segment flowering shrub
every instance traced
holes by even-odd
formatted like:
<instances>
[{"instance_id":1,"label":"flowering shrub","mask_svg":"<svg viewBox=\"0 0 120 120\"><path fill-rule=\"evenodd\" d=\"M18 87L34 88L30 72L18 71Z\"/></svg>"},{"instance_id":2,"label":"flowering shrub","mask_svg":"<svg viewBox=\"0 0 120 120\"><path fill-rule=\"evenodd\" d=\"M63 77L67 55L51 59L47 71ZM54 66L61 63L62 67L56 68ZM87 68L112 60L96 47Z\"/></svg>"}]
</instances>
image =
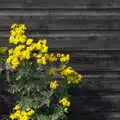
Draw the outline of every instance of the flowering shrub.
<instances>
[{"instance_id":1,"label":"flowering shrub","mask_svg":"<svg viewBox=\"0 0 120 120\"><path fill-rule=\"evenodd\" d=\"M9 84L9 91L14 94L16 95L16 104L9 116L9 120L63 120L67 119L67 113L69 112L69 108L71 104L70 97L68 90L72 84L79 84L81 81L83 77L84 76L78 73L71 67L68 64L70 60L70 56L69 54L57 53L49 53L48 51L47 40L43 39L44 40L35 40L32 38L28 37L26 33L25 32L27 29L25 25L23 24L13 24L11 27L9 41L10 44L13 44L13 47L8 50L8 57L6 58L7 80Z\"/></svg>"}]
</instances>

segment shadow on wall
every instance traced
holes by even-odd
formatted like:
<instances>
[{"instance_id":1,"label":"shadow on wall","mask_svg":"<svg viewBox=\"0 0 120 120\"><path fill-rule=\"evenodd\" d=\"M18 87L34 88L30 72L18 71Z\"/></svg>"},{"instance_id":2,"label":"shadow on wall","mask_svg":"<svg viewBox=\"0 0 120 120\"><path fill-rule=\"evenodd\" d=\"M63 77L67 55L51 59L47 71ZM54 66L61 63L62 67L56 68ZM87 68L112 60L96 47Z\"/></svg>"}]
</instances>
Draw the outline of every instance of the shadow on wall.
<instances>
[{"instance_id":1,"label":"shadow on wall","mask_svg":"<svg viewBox=\"0 0 120 120\"><path fill-rule=\"evenodd\" d=\"M68 120L109 120L107 119L111 116L112 108L112 102L109 101L111 100L106 100L102 98L103 97L99 95L99 93L93 90L86 88L79 88L79 91L82 91L80 92L79 93L79 97L77 94L76 96L72 96L72 103L71 114L70 112ZM77 92L77 90L73 90L71 91Z\"/></svg>"},{"instance_id":2,"label":"shadow on wall","mask_svg":"<svg viewBox=\"0 0 120 120\"><path fill-rule=\"evenodd\" d=\"M2 115L8 115L8 114L11 110L12 106L13 107L12 103L14 103L13 100L14 96L9 93L5 91L2 91L0 95L0 120L2 119Z\"/></svg>"},{"instance_id":3,"label":"shadow on wall","mask_svg":"<svg viewBox=\"0 0 120 120\"><path fill-rule=\"evenodd\" d=\"M13 104L15 100L12 98L14 98L16 97L7 92L7 88L8 88L7 84L5 80L6 78L5 79L6 75L5 77L5 71L2 71L1 75L0 76L0 120L2 119L2 117L1 119L2 115L8 114L8 111L9 113L12 107L12 102Z\"/></svg>"}]
</instances>

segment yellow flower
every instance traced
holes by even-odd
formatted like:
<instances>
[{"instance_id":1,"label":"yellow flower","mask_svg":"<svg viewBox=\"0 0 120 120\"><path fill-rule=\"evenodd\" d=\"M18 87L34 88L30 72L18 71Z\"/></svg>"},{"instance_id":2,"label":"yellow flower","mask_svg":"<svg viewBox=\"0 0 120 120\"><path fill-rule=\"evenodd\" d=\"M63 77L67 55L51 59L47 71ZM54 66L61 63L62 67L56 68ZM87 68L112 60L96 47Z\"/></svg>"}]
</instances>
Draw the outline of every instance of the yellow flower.
<instances>
[{"instance_id":1,"label":"yellow flower","mask_svg":"<svg viewBox=\"0 0 120 120\"><path fill-rule=\"evenodd\" d=\"M14 58L11 63L12 65L16 65L14 64L19 65L20 64L19 60L16 58Z\"/></svg>"},{"instance_id":2,"label":"yellow flower","mask_svg":"<svg viewBox=\"0 0 120 120\"><path fill-rule=\"evenodd\" d=\"M36 58L41 58L42 56L42 54L34 54Z\"/></svg>"},{"instance_id":3,"label":"yellow flower","mask_svg":"<svg viewBox=\"0 0 120 120\"><path fill-rule=\"evenodd\" d=\"M18 42L25 43L27 39L27 36L23 34L24 35L18 36L19 40Z\"/></svg>"},{"instance_id":4,"label":"yellow flower","mask_svg":"<svg viewBox=\"0 0 120 120\"><path fill-rule=\"evenodd\" d=\"M16 120L29 120L29 119L35 112L33 109L29 108L25 109L27 110L21 111L20 109L20 105L19 104L17 105L12 109L17 110L13 113L11 113L9 117L11 118L9 119Z\"/></svg>"},{"instance_id":5,"label":"yellow flower","mask_svg":"<svg viewBox=\"0 0 120 120\"><path fill-rule=\"evenodd\" d=\"M15 113L11 113L9 117L13 120L15 119L19 119L21 115L21 111L19 110L18 109Z\"/></svg>"},{"instance_id":6,"label":"yellow flower","mask_svg":"<svg viewBox=\"0 0 120 120\"><path fill-rule=\"evenodd\" d=\"M74 73L74 71L72 67L68 67L62 71L61 74L61 75L65 75L66 76L70 74Z\"/></svg>"},{"instance_id":7,"label":"yellow flower","mask_svg":"<svg viewBox=\"0 0 120 120\"><path fill-rule=\"evenodd\" d=\"M35 44L36 50L41 50L42 47L41 42L40 40Z\"/></svg>"},{"instance_id":8,"label":"yellow flower","mask_svg":"<svg viewBox=\"0 0 120 120\"><path fill-rule=\"evenodd\" d=\"M25 48L25 45L20 45L16 46L17 47L13 50L16 51L20 51Z\"/></svg>"},{"instance_id":9,"label":"yellow flower","mask_svg":"<svg viewBox=\"0 0 120 120\"><path fill-rule=\"evenodd\" d=\"M6 59L6 63L11 63L11 62L14 57L15 56L10 55L12 56L10 56Z\"/></svg>"},{"instance_id":10,"label":"yellow flower","mask_svg":"<svg viewBox=\"0 0 120 120\"><path fill-rule=\"evenodd\" d=\"M68 83L79 84L83 77L84 76L77 73L75 75L71 76L69 76L67 77Z\"/></svg>"},{"instance_id":11,"label":"yellow flower","mask_svg":"<svg viewBox=\"0 0 120 120\"><path fill-rule=\"evenodd\" d=\"M14 58L12 59L16 58L20 58L21 56L21 51L14 51L13 56Z\"/></svg>"},{"instance_id":12,"label":"yellow flower","mask_svg":"<svg viewBox=\"0 0 120 120\"><path fill-rule=\"evenodd\" d=\"M24 24L19 24L19 27L24 30L28 29L27 28Z\"/></svg>"},{"instance_id":13,"label":"yellow flower","mask_svg":"<svg viewBox=\"0 0 120 120\"><path fill-rule=\"evenodd\" d=\"M49 53L49 58L48 58L50 62L56 62L57 60L57 56L56 58L55 54L51 53L50 55Z\"/></svg>"},{"instance_id":14,"label":"yellow flower","mask_svg":"<svg viewBox=\"0 0 120 120\"><path fill-rule=\"evenodd\" d=\"M72 67L68 67L64 69L61 73L61 75L65 76L69 85L71 83L74 84L79 84L83 77L83 75L81 75L75 71Z\"/></svg>"},{"instance_id":15,"label":"yellow flower","mask_svg":"<svg viewBox=\"0 0 120 120\"><path fill-rule=\"evenodd\" d=\"M22 53L22 55L20 59L22 60L25 59L29 60L31 57L31 52L27 50L23 50L25 51L22 51L21 55Z\"/></svg>"},{"instance_id":16,"label":"yellow flower","mask_svg":"<svg viewBox=\"0 0 120 120\"><path fill-rule=\"evenodd\" d=\"M29 38L28 40L27 38L26 45L31 45L33 41L33 39Z\"/></svg>"},{"instance_id":17,"label":"yellow flower","mask_svg":"<svg viewBox=\"0 0 120 120\"><path fill-rule=\"evenodd\" d=\"M38 65L39 64L46 65L47 64L45 56L42 57L38 59L37 60Z\"/></svg>"},{"instance_id":18,"label":"yellow flower","mask_svg":"<svg viewBox=\"0 0 120 120\"><path fill-rule=\"evenodd\" d=\"M31 116L36 112L32 109L30 109L27 113L28 116Z\"/></svg>"},{"instance_id":19,"label":"yellow flower","mask_svg":"<svg viewBox=\"0 0 120 120\"><path fill-rule=\"evenodd\" d=\"M14 52L13 48L12 48L8 50L9 55L13 54L13 50Z\"/></svg>"},{"instance_id":20,"label":"yellow flower","mask_svg":"<svg viewBox=\"0 0 120 120\"><path fill-rule=\"evenodd\" d=\"M54 80L56 81L51 81L50 84L50 88L55 89L59 86L58 81Z\"/></svg>"},{"instance_id":21,"label":"yellow flower","mask_svg":"<svg viewBox=\"0 0 120 120\"><path fill-rule=\"evenodd\" d=\"M59 57L62 55L59 53L58 52L56 56Z\"/></svg>"},{"instance_id":22,"label":"yellow flower","mask_svg":"<svg viewBox=\"0 0 120 120\"><path fill-rule=\"evenodd\" d=\"M72 104L71 103L68 98L69 97L65 97L59 100L60 105L61 103L64 107L68 107Z\"/></svg>"},{"instance_id":23,"label":"yellow flower","mask_svg":"<svg viewBox=\"0 0 120 120\"><path fill-rule=\"evenodd\" d=\"M18 24L15 24L11 25L10 37L9 38L9 43L12 43L16 45L16 44L20 43L24 43L26 41L27 37L25 34L26 26L24 24L20 24L16 25Z\"/></svg>"},{"instance_id":24,"label":"yellow flower","mask_svg":"<svg viewBox=\"0 0 120 120\"><path fill-rule=\"evenodd\" d=\"M13 29L19 25L16 24L12 24L11 27Z\"/></svg>"},{"instance_id":25,"label":"yellow flower","mask_svg":"<svg viewBox=\"0 0 120 120\"><path fill-rule=\"evenodd\" d=\"M28 46L26 50L30 52L31 52L35 49L31 46L29 46L29 48Z\"/></svg>"},{"instance_id":26,"label":"yellow flower","mask_svg":"<svg viewBox=\"0 0 120 120\"><path fill-rule=\"evenodd\" d=\"M47 40L41 40L41 44L46 45L47 44Z\"/></svg>"},{"instance_id":27,"label":"yellow flower","mask_svg":"<svg viewBox=\"0 0 120 120\"><path fill-rule=\"evenodd\" d=\"M15 69L19 66L17 65L12 65L11 68L13 69Z\"/></svg>"},{"instance_id":28,"label":"yellow flower","mask_svg":"<svg viewBox=\"0 0 120 120\"><path fill-rule=\"evenodd\" d=\"M21 109L20 108L20 105L18 104L12 109L17 110Z\"/></svg>"},{"instance_id":29,"label":"yellow flower","mask_svg":"<svg viewBox=\"0 0 120 120\"><path fill-rule=\"evenodd\" d=\"M27 116L27 112L25 111L21 111L21 115L23 116Z\"/></svg>"},{"instance_id":30,"label":"yellow flower","mask_svg":"<svg viewBox=\"0 0 120 120\"><path fill-rule=\"evenodd\" d=\"M29 120L29 117L27 116L20 116L20 119L18 120Z\"/></svg>"},{"instance_id":31,"label":"yellow flower","mask_svg":"<svg viewBox=\"0 0 120 120\"><path fill-rule=\"evenodd\" d=\"M47 46L43 46L41 50L42 53L47 53L48 51L48 47Z\"/></svg>"},{"instance_id":32,"label":"yellow flower","mask_svg":"<svg viewBox=\"0 0 120 120\"><path fill-rule=\"evenodd\" d=\"M65 55L63 53L60 57L60 61L63 62L68 62L70 59L70 55L69 54Z\"/></svg>"}]
</instances>

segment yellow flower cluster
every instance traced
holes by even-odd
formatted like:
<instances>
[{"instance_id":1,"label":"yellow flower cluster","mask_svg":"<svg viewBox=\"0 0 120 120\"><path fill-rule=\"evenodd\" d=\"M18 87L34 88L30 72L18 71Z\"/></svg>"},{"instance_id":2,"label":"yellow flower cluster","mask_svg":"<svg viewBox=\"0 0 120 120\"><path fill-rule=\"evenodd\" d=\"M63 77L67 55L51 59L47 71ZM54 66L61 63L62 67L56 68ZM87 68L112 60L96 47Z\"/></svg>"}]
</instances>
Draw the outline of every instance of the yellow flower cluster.
<instances>
[{"instance_id":1,"label":"yellow flower cluster","mask_svg":"<svg viewBox=\"0 0 120 120\"><path fill-rule=\"evenodd\" d=\"M61 73L61 75L68 77L67 78L68 83L79 84L82 79L83 76L78 73L71 67L68 67L64 69Z\"/></svg>"},{"instance_id":2,"label":"yellow flower cluster","mask_svg":"<svg viewBox=\"0 0 120 120\"><path fill-rule=\"evenodd\" d=\"M33 58L34 52L35 51L36 51L43 54L44 52L44 55L47 51L48 53L48 46L45 44L47 44L47 40L39 40L36 42L32 42L35 41L31 38L28 38L25 34L25 30L28 28L24 27L26 26L22 24L16 25L18 24L13 24L11 27L12 31L11 29L11 35L9 39L9 42L15 44L19 44L14 48L9 49L9 56L6 61L8 63L11 65L11 68L16 69L20 64L23 60L29 60L32 56ZM43 58L45 57L42 57L42 60L45 61ZM43 61L41 64L45 64ZM22 37L25 36L27 37Z\"/></svg>"},{"instance_id":3,"label":"yellow flower cluster","mask_svg":"<svg viewBox=\"0 0 120 120\"><path fill-rule=\"evenodd\" d=\"M59 56L58 58L58 54L53 54L55 53L46 54L48 53L43 54L39 53L41 54L34 54L34 57L38 58L37 59L37 63L45 65L48 63L50 63L58 61L64 62L68 62L70 58L68 53L67 55L64 54L59 54Z\"/></svg>"},{"instance_id":4,"label":"yellow flower cluster","mask_svg":"<svg viewBox=\"0 0 120 120\"><path fill-rule=\"evenodd\" d=\"M62 53L63 54L57 53L58 54L51 53L50 55L49 53L48 61L50 62L54 62L59 61L63 63L68 62L69 62L70 58L70 56L71 55L67 54L66 55Z\"/></svg>"},{"instance_id":5,"label":"yellow flower cluster","mask_svg":"<svg viewBox=\"0 0 120 120\"><path fill-rule=\"evenodd\" d=\"M68 107L72 104L71 103L68 98L69 97L65 97L59 100L60 105L61 103L64 107Z\"/></svg>"},{"instance_id":6,"label":"yellow flower cluster","mask_svg":"<svg viewBox=\"0 0 120 120\"><path fill-rule=\"evenodd\" d=\"M58 53L57 56L58 58L59 56L59 58L62 63L67 62L69 62L70 58L70 55L68 53L67 55Z\"/></svg>"},{"instance_id":7,"label":"yellow flower cluster","mask_svg":"<svg viewBox=\"0 0 120 120\"><path fill-rule=\"evenodd\" d=\"M15 113L11 113L9 117L10 117L11 120L29 120L31 116L35 113L33 109L29 108L28 107L25 111L21 111L20 109L20 105L19 104L17 105L12 109L15 110Z\"/></svg>"},{"instance_id":8,"label":"yellow flower cluster","mask_svg":"<svg viewBox=\"0 0 120 120\"><path fill-rule=\"evenodd\" d=\"M58 81L54 80L56 81L51 81L50 84L50 88L55 89L59 86Z\"/></svg>"},{"instance_id":9,"label":"yellow flower cluster","mask_svg":"<svg viewBox=\"0 0 120 120\"><path fill-rule=\"evenodd\" d=\"M36 62L40 64L45 65L50 62L54 62L59 61L63 63L65 62L69 62L70 58L70 56L68 53L67 55L58 53L56 54L52 53L48 54L47 52L48 52L47 40L38 40L37 42L33 42L35 41L31 38L28 38L26 34L25 35L25 30L27 29L25 25L23 24L13 24L11 27L9 42L10 43L17 45L15 49L11 48L8 52L9 52L9 56L6 62L10 64L12 69L16 69L24 59L28 60L33 57L37 58L36 59Z\"/></svg>"},{"instance_id":10,"label":"yellow flower cluster","mask_svg":"<svg viewBox=\"0 0 120 120\"><path fill-rule=\"evenodd\" d=\"M11 27L11 29L10 34L11 34L9 39L9 43L16 44L20 43L24 43L26 41L27 37L25 34L24 34L26 29L27 29L25 25L23 24L13 24Z\"/></svg>"}]
</instances>

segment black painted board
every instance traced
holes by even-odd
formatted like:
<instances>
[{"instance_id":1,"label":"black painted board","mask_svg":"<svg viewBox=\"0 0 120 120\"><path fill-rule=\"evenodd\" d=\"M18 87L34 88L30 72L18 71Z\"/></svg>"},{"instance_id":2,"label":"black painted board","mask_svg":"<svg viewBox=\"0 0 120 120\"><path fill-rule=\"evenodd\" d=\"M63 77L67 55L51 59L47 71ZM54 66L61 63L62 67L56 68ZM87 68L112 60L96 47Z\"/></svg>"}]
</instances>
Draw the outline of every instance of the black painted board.
<instances>
[{"instance_id":1,"label":"black painted board","mask_svg":"<svg viewBox=\"0 0 120 120\"><path fill-rule=\"evenodd\" d=\"M8 30L10 25L14 23L23 23L27 25L30 31L40 31L44 30L49 31L47 30L58 31L73 31L71 30L80 31L119 31L120 29L120 14L115 12L114 13L104 11L96 13L95 12L87 11L88 12L80 11L68 11L66 12L68 13L64 14L66 11L62 11L61 14L59 12L55 11L50 12L46 10L46 11L31 11L25 12L25 16L23 13L24 13L23 9L22 12L20 9L17 13L15 9L14 11L0 11L0 30ZM37 13L38 12L38 15L34 15ZM106 14L104 13L106 12ZM72 12L74 13L71 13ZM4 22L5 21L7 22Z\"/></svg>"},{"instance_id":2,"label":"black painted board","mask_svg":"<svg viewBox=\"0 0 120 120\"><path fill-rule=\"evenodd\" d=\"M49 8L49 9L52 8L52 9L59 8L63 9L63 8L67 9L66 8L70 9L71 7L75 9L80 9L80 8L84 9L93 8L99 9L104 8L120 8L120 1L118 0L103 0L105 1L97 0L59 0L61 1L57 0L51 0L53 1L46 0L42 1L44 0L0 0L1 4L0 3L0 8L31 8L29 9L35 8L33 9L38 8L46 9Z\"/></svg>"}]
</instances>

